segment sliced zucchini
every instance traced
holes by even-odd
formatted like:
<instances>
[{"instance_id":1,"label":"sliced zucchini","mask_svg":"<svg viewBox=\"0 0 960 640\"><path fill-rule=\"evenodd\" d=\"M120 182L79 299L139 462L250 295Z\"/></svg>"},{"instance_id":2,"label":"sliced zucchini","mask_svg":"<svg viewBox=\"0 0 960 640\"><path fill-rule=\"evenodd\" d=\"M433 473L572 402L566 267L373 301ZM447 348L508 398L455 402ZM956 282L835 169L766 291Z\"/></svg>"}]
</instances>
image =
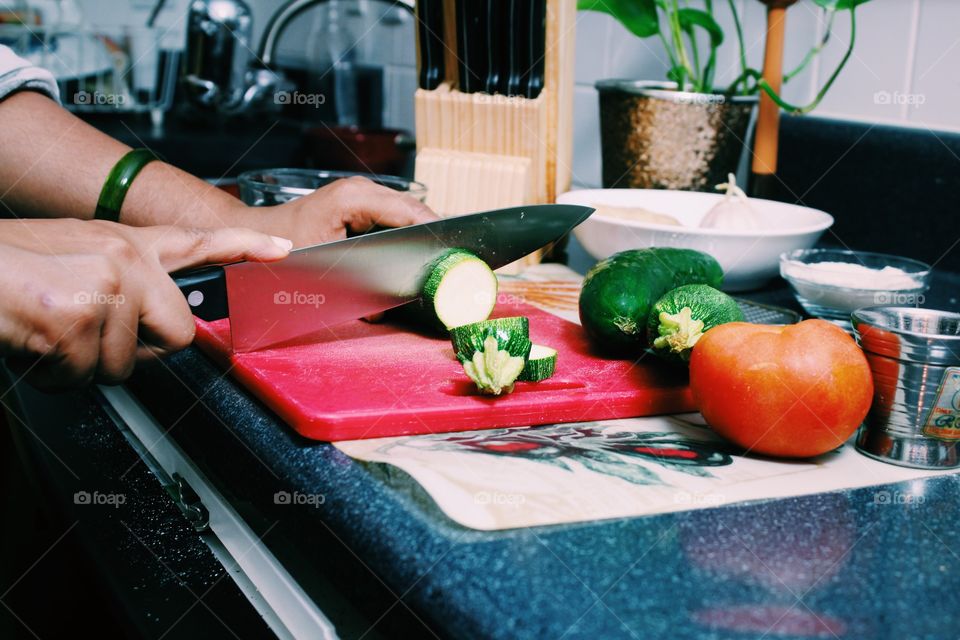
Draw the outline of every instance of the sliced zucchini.
<instances>
[{"instance_id":1,"label":"sliced zucchini","mask_svg":"<svg viewBox=\"0 0 960 640\"><path fill-rule=\"evenodd\" d=\"M500 349L496 338L492 335L488 335L484 341L481 349L474 352L471 358L462 358L462 362L465 373L474 382L481 393L489 395L499 395L512 392L514 383L524 367L525 361L523 357L513 356L506 350Z\"/></svg>"},{"instance_id":2,"label":"sliced zucchini","mask_svg":"<svg viewBox=\"0 0 960 640\"><path fill-rule=\"evenodd\" d=\"M550 347L534 344L531 348L525 365L517 379L521 381L538 382L549 378L554 374L557 360L557 351Z\"/></svg>"},{"instance_id":3,"label":"sliced zucchini","mask_svg":"<svg viewBox=\"0 0 960 640\"><path fill-rule=\"evenodd\" d=\"M482 321L456 327L450 329L450 335L454 350L460 359L471 359L476 352L484 348L485 340L491 336L495 338L499 349L507 351L510 355L526 359L532 346L529 337L529 322L527 318L519 316Z\"/></svg>"},{"instance_id":4,"label":"sliced zucchini","mask_svg":"<svg viewBox=\"0 0 960 640\"><path fill-rule=\"evenodd\" d=\"M729 322L741 322L745 319L742 311L736 301L726 294L710 286L702 284L691 284L672 289L655 302L651 310L648 326L648 337L652 350L659 355L670 359L688 361L693 348L705 332L715 326Z\"/></svg>"},{"instance_id":5,"label":"sliced zucchini","mask_svg":"<svg viewBox=\"0 0 960 640\"><path fill-rule=\"evenodd\" d=\"M423 313L434 326L438 324L447 329L488 319L496 303L498 284L495 274L486 263L468 251L461 249L451 249L433 263L423 286L420 304Z\"/></svg>"}]
</instances>

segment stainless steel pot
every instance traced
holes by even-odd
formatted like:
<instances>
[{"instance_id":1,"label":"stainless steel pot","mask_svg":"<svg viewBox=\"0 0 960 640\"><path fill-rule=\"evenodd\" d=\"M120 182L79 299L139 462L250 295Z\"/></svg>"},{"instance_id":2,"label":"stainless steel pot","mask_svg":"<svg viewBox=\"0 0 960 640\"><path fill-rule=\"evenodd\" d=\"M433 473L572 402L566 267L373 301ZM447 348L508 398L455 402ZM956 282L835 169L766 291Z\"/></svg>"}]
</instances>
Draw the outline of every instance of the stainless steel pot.
<instances>
[{"instance_id":1,"label":"stainless steel pot","mask_svg":"<svg viewBox=\"0 0 960 640\"><path fill-rule=\"evenodd\" d=\"M929 469L960 467L960 314L907 307L869 307L853 312L852 322L858 341L870 364L874 382L874 400L869 414L857 437L857 449L871 457L902 466Z\"/></svg>"},{"instance_id":2,"label":"stainless steel pot","mask_svg":"<svg viewBox=\"0 0 960 640\"><path fill-rule=\"evenodd\" d=\"M604 188L659 188L704 191L712 191L715 185L726 181L727 174L736 170L747 144L752 115L758 101L755 96L734 96L677 91L675 83L638 81L615 79L595 83L599 94L603 184Z\"/></svg>"}]
</instances>

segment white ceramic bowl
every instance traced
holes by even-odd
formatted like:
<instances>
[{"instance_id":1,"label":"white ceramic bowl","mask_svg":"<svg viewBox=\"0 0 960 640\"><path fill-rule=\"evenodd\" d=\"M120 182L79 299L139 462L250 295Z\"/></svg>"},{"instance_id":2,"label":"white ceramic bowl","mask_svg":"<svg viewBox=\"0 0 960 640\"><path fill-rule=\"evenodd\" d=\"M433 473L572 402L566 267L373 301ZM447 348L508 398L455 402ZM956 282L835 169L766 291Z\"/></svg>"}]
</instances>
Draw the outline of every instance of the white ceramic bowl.
<instances>
[{"instance_id":1,"label":"white ceramic bowl","mask_svg":"<svg viewBox=\"0 0 960 640\"><path fill-rule=\"evenodd\" d=\"M705 252L716 258L725 272L724 290L740 291L758 288L778 274L780 254L794 250L811 247L833 223L833 217L823 211L774 201L751 198L750 203L764 221L764 229L754 231L703 229L697 227L705 214L724 197L720 194L680 191L633 189L599 189L595 190L575 190L563 194L556 200L560 203L590 206L603 205L646 209L652 212L668 215L678 220L683 226L665 225L594 214L575 229L574 234L588 253L595 258L602 259L624 250L656 246L689 248Z\"/></svg>"}]
</instances>

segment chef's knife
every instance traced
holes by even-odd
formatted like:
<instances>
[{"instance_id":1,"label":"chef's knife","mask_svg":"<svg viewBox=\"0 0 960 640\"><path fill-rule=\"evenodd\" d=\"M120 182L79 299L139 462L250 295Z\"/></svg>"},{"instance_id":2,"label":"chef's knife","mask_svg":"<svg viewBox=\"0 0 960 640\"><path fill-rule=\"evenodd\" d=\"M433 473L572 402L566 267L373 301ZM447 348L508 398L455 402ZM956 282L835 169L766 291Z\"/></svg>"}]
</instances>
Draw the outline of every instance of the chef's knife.
<instances>
[{"instance_id":1,"label":"chef's knife","mask_svg":"<svg viewBox=\"0 0 960 640\"><path fill-rule=\"evenodd\" d=\"M242 353L314 334L336 335L329 327L404 304L418 298L430 264L451 247L470 250L493 268L504 266L563 236L594 212L590 207L555 204L526 206L454 217L402 228L390 229L296 250L285 259L271 263L241 262L224 266L211 267L173 276L196 316L209 321L229 316L234 350Z\"/></svg>"}]
</instances>

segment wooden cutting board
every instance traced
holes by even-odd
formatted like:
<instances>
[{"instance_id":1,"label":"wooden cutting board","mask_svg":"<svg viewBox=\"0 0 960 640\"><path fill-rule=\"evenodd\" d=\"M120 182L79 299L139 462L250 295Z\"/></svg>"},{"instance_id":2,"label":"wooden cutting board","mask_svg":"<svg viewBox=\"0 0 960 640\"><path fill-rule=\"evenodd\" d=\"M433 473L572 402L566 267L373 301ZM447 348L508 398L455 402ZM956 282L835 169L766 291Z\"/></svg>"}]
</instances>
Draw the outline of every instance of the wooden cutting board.
<instances>
[{"instance_id":1,"label":"wooden cutting board","mask_svg":"<svg viewBox=\"0 0 960 640\"><path fill-rule=\"evenodd\" d=\"M580 326L526 304L500 304L493 317L521 315L529 317L532 342L557 348L558 360L555 376L541 383L518 383L512 394L495 398L478 395L462 370L447 339L422 334L391 324L373 324L357 321L337 326L326 335L313 336L310 343L236 355L230 349L229 320L208 323L198 320L197 345L288 424L306 438L329 441L598 420L690 411L695 410L684 370L663 364L648 354L638 361L604 358L593 352Z\"/></svg>"}]
</instances>

